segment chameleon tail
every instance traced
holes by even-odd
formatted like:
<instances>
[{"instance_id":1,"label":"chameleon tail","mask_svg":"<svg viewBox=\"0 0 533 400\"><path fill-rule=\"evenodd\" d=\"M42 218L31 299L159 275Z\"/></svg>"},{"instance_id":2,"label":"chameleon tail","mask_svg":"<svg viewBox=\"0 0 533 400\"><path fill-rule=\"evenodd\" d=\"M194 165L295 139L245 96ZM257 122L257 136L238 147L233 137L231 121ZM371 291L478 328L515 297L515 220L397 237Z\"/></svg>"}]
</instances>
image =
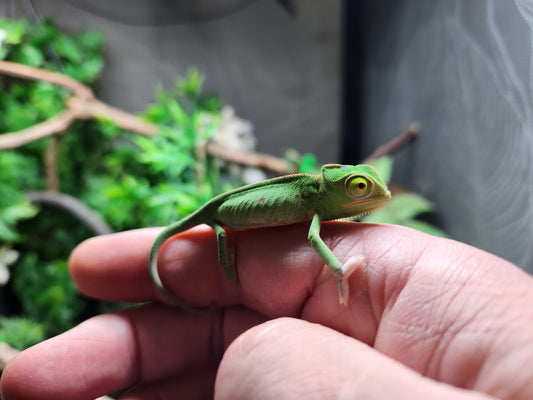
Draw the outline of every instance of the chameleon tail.
<instances>
[{"instance_id":1,"label":"chameleon tail","mask_svg":"<svg viewBox=\"0 0 533 400\"><path fill-rule=\"evenodd\" d=\"M206 313L211 311L215 308L213 306L202 308L196 308L190 307L165 287L159 275L157 265L157 260L160 248L161 248L166 240L177 234L200 224L207 223L201 216L200 209L198 211L183 219L165 228L156 238L151 249L149 259L149 268L151 277L156 287L167 299L171 304L180 307L185 311L193 314Z\"/></svg>"}]
</instances>

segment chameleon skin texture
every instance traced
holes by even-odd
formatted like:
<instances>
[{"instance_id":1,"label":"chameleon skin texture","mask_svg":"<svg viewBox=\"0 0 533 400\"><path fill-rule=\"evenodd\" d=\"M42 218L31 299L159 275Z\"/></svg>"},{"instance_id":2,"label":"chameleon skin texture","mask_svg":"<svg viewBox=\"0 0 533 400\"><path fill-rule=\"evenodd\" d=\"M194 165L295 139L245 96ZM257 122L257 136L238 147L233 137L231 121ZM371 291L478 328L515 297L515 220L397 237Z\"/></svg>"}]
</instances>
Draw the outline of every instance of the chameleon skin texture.
<instances>
[{"instance_id":1,"label":"chameleon skin texture","mask_svg":"<svg viewBox=\"0 0 533 400\"><path fill-rule=\"evenodd\" d=\"M174 304L189 312L207 310L191 308L165 288L159 276L157 268L157 257L160 249L167 239L181 232L201 224L206 224L212 227L216 234L218 246L218 259L229 279L234 281L238 278L227 245L225 227L235 230L243 230L268 227L278 227L303 222L311 221L308 237L310 244L328 266L339 282L339 293L342 303L345 296L343 282L347 268L353 270L354 266L346 267L341 264L320 237L320 221L357 217L384 207L392 195L373 167L366 165L349 165L327 164L322 167L320 175L298 174L288 175L241 187L216 196L190 215L164 229L155 240L150 253L149 268L152 279L156 287ZM362 262L362 256L358 262Z\"/></svg>"}]
</instances>

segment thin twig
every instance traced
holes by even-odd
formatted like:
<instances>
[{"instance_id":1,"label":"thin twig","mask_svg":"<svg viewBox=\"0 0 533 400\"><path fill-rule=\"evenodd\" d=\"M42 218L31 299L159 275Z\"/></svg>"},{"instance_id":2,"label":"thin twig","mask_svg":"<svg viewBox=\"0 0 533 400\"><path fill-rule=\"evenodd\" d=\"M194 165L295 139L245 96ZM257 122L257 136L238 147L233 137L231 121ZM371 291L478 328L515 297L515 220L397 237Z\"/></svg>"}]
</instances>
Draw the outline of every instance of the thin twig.
<instances>
[{"instance_id":1,"label":"thin twig","mask_svg":"<svg viewBox=\"0 0 533 400\"><path fill-rule=\"evenodd\" d=\"M214 142L208 142L206 146L206 151L210 154L228 161L273 172L277 174L286 174L296 171L292 171L289 163L283 159L262 153L258 153L242 152L230 149Z\"/></svg>"},{"instance_id":2,"label":"thin twig","mask_svg":"<svg viewBox=\"0 0 533 400\"><path fill-rule=\"evenodd\" d=\"M0 370L3 370L9 361L19 354L19 351L8 344L4 342L0 342Z\"/></svg>"},{"instance_id":3,"label":"thin twig","mask_svg":"<svg viewBox=\"0 0 533 400\"><path fill-rule=\"evenodd\" d=\"M0 60L0 73L19 78L49 82L69 89L74 96L66 100L66 109L48 120L17 132L4 133L0 135L0 149L12 149L49 136L64 133L76 119L106 119L110 120L123 129L147 136L156 134L158 130L157 126L144 121L136 116L108 105L96 99L90 88L75 80L65 75L12 62Z\"/></svg>"},{"instance_id":4,"label":"thin twig","mask_svg":"<svg viewBox=\"0 0 533 400\"><path fill-rule=\"evenodd\" d=\"M52 135L61 133L65 131L77 117L77 112L70 109L66 109L48 120L17 132L0 134L0 149L12 149Z\"/></svg>"},{"instance_id":5,"label":"thin twig","mask_svg":"<svg viewBox=\"0 0 533 400\"><path fill-rule=\"evenodd\" d=\"M87 100L94 98L94 95L90 88L89 88L78 81L66 75L13 62L5 61L0 61L0 73L11 76L31 80L36 80L49 82L66 88L78 97Z\"/></svg>"},{"instance_id":6,"label":"thin twig","mask_svg":"<svg viewBox=\"0 0 533 400\"><path fill-rule=\"evenodd\" d=\"M108 105L97 99L86 102L76 97L74 97L67 100L67 104L70 108L78 111L77 118L80 119L86 119L109 120L113 122L122 129L146 136L152 136L157 134L159 130L158 126L149 122L144 121L140 118L132 114L126 112L115 107Z\"/></svg>"},{"instance_id":7,"label":"thin twig","mask_svg":"<svg viewBox=\"0 0 533 400\"><path fill-rule=\"evenodd\" d=\"M405 130L395 137L386 143L380 146L369 156L364 159L363 163L368 162L374 159L387 155L392 154L397 151L403 147L408 143L413 140L417 137L420 131L420 126L416 123L411 123Z\"/></svg>"},{"instance_id":8,"label":"thin twig","mask_svg":"<svg viewBox=\"0 0 533 400\"><path fill-rule=\"evenodd\" d=\"M59 177L57 165L57 159L59 148L59 135L55 134L52 139L47 145L44 156L44 164L45 174L47 185L47 189L52 192L58 192L60 184L59 183Z\"/></svg>"}]
</instances>

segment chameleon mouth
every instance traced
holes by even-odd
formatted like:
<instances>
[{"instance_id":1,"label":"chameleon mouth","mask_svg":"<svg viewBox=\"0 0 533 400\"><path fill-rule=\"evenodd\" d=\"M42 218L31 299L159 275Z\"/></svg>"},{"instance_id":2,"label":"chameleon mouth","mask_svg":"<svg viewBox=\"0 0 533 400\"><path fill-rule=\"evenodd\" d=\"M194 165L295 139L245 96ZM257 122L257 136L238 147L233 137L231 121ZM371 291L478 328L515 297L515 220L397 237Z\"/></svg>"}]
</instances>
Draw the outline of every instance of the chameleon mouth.
<instances>
[{"instance_id":1,"label":"chameleon mouth","mask_svg":"<svg viewBox=\"0 0 533 400\"><path fill-rule=\"evenodd\" d=\"M371 198L364 200L355 201L345 204L341 205L342 208L349 208L357 206L360 207L363 205L371 203L372 205L371 210L367 211L370 212L385 207L385 206L390 199L390 195L379 199Z\"/></svg>"}]
</instances>

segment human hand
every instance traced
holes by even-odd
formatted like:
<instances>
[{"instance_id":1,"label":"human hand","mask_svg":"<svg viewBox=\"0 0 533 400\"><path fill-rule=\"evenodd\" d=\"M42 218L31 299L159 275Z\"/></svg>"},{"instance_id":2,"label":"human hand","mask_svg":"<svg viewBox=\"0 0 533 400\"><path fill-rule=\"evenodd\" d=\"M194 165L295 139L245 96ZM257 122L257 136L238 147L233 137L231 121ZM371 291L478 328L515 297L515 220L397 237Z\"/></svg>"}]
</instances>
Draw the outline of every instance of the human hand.
<instances>
[{"instance_id":1,"label":"human hand","mask_svg":"<svg viewBox=\"0 0 533 400\"><path fill-rule=\"evenodd\" d=\"M531 277L509 263L487 253L453 241L435 238L403 227L344 223L325 223L321 234L342 262L363 253L365 262L349 279L351 296L347 307L338 304L337 281L306 242L306 225L230 233L229 238L236 251L236 263L240 280L238 285L226 280L216 258L216 243L213 233L204 226L184 233L164 246L159 262L159 272L167 287L193 306L207 306L214 300L223 307L212 315L189 315L165 305L150 305L92 318L68 332L30 348L9 363L1 379L3 399L90 399L121 388L132 387L123 399L174 398L211 398L216 374L215 399L375 398L446 399L533 398L533 307L533 282ZM141 302L161 299L149 277L147 263L150 246L159 230L145 229L91 239L78 247L71 257L72 277L84 293L101 299Z\"/></svg>"}]
</instances>

